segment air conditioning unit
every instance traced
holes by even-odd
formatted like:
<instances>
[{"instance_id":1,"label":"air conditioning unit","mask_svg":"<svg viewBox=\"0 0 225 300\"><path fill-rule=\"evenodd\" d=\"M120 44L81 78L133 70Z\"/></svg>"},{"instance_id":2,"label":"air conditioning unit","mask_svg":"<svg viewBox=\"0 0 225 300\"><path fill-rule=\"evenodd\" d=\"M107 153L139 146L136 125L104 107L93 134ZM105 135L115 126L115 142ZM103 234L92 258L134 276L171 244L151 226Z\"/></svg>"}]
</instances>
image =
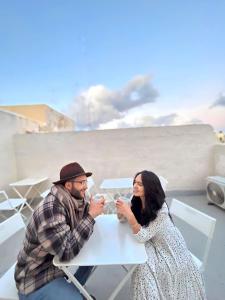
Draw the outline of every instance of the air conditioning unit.
<instances>
[{"instance_id":1,"label":"air conditioning unit","mask_svg":"<svg viewBox=\"0 0 225 300\"><path fill-rule=\"evenodd\" d=\"M224 177L216 176L212 176L207 178L207 183L206 187L207 193L207 197L209 201L222 208L225 209L225 179Z\"/></svg>"}]
</instances>

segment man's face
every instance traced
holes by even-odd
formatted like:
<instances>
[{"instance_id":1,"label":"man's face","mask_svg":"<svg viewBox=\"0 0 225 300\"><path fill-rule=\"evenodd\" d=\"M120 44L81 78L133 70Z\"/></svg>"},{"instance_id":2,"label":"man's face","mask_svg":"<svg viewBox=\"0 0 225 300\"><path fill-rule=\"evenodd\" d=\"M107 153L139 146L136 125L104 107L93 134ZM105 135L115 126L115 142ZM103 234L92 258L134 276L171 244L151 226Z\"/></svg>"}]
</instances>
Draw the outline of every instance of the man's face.
<instances>
[{"instance_id":1,"label":"man's face","mask_svg":"<svg viewBox=\"0 0 225 300\"><path fill-rule=\"evenodd\" d=\"M69 186L69 188L68 188L72 196L77 199L83 199L85 196L85 192L87 189L87 177L84 175L83 175L75 178L70 181L71 184Z\"/></svg>"}]
</instances>

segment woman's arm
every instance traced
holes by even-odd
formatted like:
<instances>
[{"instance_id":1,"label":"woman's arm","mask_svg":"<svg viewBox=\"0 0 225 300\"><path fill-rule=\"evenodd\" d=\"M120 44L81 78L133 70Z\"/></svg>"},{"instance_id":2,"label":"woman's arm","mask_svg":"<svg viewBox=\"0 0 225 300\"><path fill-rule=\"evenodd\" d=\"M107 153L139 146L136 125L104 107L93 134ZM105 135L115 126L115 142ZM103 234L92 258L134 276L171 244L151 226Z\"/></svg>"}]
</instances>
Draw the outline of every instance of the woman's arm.
<instances>
[{"instance_id":1,"label":"woman's arm","mask_svg":"<svg viewBox=\"0 0 225 300\"><path fill-rule=\"evenodd\" d=\"M139 231L135 234L135 237L139 242L144 243L148 241L156 235L163 226L165 226L165 222L168 216L166 213L160 213L159 211L159 213L155 220L151 222L150 223L147 227L141 227Z\"/></svg>"},{"instance_id":2,"label":"woman's arm","mask_svg":"<svg viewBox=\"0 0 225 300\"><path fill-rule=\"evenodd\" d=\"M133 233L136 234L140 231L141 227L141 226L137 221L132 211L131 212L130 217L129 215L127 219L129 224L131 228Z\"/></svg>"},{"instance_id":3,"label":"woman's arm","mask_svg":"<svg viewBox=\"0 0 225 300\"><path fill-rule=\"evenodd\" d=\"M121 200L117 200L116 204L117 210L117 212L122 214L122 215L126 217L130 226L131 227L135 237L139 242L144 243L146 242L156 235L159 230L163 227L168 217L168 214L159 210L158 215L154 221L150 222L150 224L146 227L141 226L137 221L129 205Z\"/></svg>"},{"instance_id":4,"label":"woman's arm","mask_svg":"<svg viewBox=\"0 0 225 300\"><path fill-rule=\"evenodd\" d=\"M124 216L127 220L134 234L135 234L140 230L141 226L137 221L129 205L120 199L116 201L117 213L119 215L120 215Z\"/></svg>"}]
</instances>

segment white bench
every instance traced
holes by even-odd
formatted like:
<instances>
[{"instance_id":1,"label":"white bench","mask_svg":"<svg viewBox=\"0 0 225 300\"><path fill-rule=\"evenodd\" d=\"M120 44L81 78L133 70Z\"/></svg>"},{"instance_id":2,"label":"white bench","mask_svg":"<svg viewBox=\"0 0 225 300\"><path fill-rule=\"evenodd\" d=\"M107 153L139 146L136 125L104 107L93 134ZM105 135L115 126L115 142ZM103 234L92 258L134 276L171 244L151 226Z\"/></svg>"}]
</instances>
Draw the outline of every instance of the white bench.
<instances>
[{"instance_id":1,"label":"white bench","mask_svg":"<svg viewBox=\"0 0 225 300\"><path fill-rule=\"evenodd\" d=\"M12 238L15 239L18 235L18 233L23 234L25 233L25 225L22 218L20 213L16 213L16 214L4 221L4 222L0 223L0 246L5 248L9 243L9 247L7 247L8 251L9 252L5 253L6 256L10 255L11 251L10 247L12 247ZM2 276L0 279L0 300L18 300L17 288L15 283L14 276L15 262ZM6 258L1 257L2 262ZM17 248L18 245L16 247L16 251L20 249Z\"/></svg>"}]
</instances>

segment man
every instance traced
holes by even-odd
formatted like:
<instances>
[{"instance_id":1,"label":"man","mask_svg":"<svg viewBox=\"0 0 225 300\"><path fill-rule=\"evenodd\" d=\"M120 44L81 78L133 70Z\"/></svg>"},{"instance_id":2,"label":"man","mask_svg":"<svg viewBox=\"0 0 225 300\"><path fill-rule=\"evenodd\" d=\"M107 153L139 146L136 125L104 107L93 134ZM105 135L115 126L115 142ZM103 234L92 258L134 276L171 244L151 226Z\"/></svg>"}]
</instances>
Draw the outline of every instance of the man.
<instances>
[{"instance_id":1,"label":"man","mask_svg":"<svg viewBox=\"0 0 225 300\"><path fill-rule=\"evenodd\" d=\"M97 202L90 199L90 205L84 200L87 187L87 178L93 173L86 172L76 161L63 167L60 172L60 179L54 183L49 194L39 205L35 210L31 218L27 227L25 239L22 249L19 254L15 272L15 278L20 300L40 300L44 299L49 300L81 300L83 298L75 286L67 282L62 271L55 267L52 262L54 256L57 255L63 261L69 260L78 254L84 244L89 238L92 233L95 222L94 219L103 212L104 202L104 197ZM85 283L93 267L80 267L75 275L82 285Z\"/></svg>"}]
</instances>

